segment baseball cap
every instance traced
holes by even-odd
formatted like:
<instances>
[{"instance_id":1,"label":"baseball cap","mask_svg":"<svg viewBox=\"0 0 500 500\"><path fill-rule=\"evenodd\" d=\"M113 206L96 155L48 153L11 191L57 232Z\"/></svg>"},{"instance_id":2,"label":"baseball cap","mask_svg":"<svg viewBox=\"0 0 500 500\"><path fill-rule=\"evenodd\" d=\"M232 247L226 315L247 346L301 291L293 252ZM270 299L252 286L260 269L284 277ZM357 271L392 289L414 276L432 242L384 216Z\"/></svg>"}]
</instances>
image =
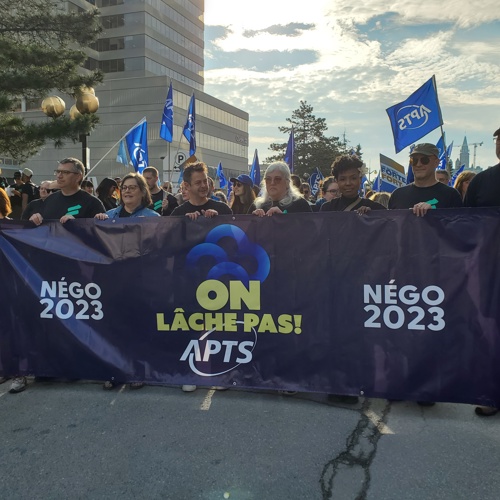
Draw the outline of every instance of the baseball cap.
<instances>
[{"instance_id":1,"label":"baseball cap","mask_svg":"<svg viewBox=\"0 0 500 500\"><path fill-rule=\"evenodd\" d=\"M25 176L29 177L33 176L33 172L32 170L28 168L24 168L22 172Z\"/></svg>"},{"instance_id":2,"label":"baseball cap","mask_svg":"<svg viewBox=\"0 0 500 500\"><path fill-rule=\"evenodd\" d=\"M253 187L253 182L249 175L244 174L240 174L238 177L234 178L230 178L230 181L233 183L237 181L248 186Z\"/></svg>"},{"instance_id":3,"label":"baseball cap","mask_svg":"<svg viewBox=\"0 0 500 500\"><path fill-rule=\"evenodd\" d=\"M414 151L411 151L410 155L415 154L422 154L427 156L431 156L433 155L437 157L439 157L439 149L434 145L430 143L420 143L422 144L417 144L413 150Z\"/></svg>"}]
</instances>

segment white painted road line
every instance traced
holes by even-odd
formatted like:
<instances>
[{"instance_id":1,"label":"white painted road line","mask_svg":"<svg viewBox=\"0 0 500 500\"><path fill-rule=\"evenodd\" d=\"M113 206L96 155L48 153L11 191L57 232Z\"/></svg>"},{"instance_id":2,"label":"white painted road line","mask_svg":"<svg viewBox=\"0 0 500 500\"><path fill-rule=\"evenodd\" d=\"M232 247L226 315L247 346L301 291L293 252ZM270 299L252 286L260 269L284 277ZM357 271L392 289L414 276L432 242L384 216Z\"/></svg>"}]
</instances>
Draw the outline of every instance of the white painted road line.
<instances>
[{"instance_id":1,"label":"white painted road line","mask_svg":"<svg viewBox=\"0 0 500 500\"><path fill-rule=\"evenodd\" d=\"M212 398L215 392L215 390L214 389L210 389L207 394L202 403L200 407L200 410L204 411L208 411L209 410L212 403Z\"/></svg>"}]
</instances>

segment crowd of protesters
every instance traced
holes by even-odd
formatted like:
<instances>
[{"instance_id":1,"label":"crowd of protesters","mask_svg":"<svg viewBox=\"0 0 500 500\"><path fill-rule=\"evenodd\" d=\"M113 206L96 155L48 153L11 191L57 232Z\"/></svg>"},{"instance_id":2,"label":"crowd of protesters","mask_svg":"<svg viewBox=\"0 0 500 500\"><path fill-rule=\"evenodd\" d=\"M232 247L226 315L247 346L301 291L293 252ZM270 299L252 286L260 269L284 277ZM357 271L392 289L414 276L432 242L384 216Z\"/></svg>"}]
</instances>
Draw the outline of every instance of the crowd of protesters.
<instances>
[{"instance_id":1,"label":"crowd of protesters","mask_svg":"<svg viewBox=\"0 0 500 500\"><path fill-rule=\"evenodd\" d=\"M410 154L410 163L415 181L397 189L392 193L363 191L361 183L366 170L361 160L356 155L342 155L333 162L330 176L321 181L316 194L312 196L310 185L298 176L292 173L285 162L277 161L267 166L261 186L255 186L250 176L243 174L231 179L232 187L227 199L223 190L214 190L214 181L208 175L208 167L200 161L186 165L183 174L183 181L176 196L172 193L173 185L168 181L160 187L158 169L147 166L142 175L131 173L120 179L105 178L95 190L91 182L84 179L84 166L77 158L62 159L55 171L56 181L43 181L38 189L31 181L32 171L27 168L14 174L14 185L0 187L0 219L12 217L30 221L39 226L44 220L55 219L63 223L75 218L95 218L101 220L134 217L183 216L195 220L199 217L211 218L220 215L236 214L262 217L304 212L353 211L360 215L367 215L371 210L410 209L417 216L424 217L430 209L500 206L500 163L478 174L466 171L458 176L453 187L449 186L449 173L439 169L439 150L432 143L417 144ZM9 393L19 393L27 387L26 377L14 377ZM490 416L499 412L498 408L476 407L476 415ZM500 160L500 128L493 133L496 144L496 155ZM103 388L112 389L117 381L107 381ZM196 386L187 385L182 387L187 393L195 390ZM140 381L131 386L138 388L144 386ZM421 402L425 406L435 403Z\"/></svg>"}]
</instances>

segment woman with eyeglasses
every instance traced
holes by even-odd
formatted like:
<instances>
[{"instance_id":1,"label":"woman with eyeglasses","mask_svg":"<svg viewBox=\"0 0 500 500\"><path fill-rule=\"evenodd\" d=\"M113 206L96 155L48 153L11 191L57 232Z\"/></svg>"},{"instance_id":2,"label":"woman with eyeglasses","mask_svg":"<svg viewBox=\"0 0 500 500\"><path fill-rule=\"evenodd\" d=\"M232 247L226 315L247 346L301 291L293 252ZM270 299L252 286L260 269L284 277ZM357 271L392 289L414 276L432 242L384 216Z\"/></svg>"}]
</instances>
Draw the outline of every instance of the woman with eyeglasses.
<instances>
[{"instance_id":1,"label":"woman with eyeglasses","mask_svg":"<svg viewBox=\"0 0 500 500\"><path fill-rule=\"evenodd\" d=\"M94 217L101 220L131 217L139 217L160 216L157 212L147 208L151 203L151 195L145 180L141 175L134 173L130 173L123 178L121 186L121 197L119 206L104 213L98 214Z\"/></svg>"},{"instance_id":2,"label":"woman with eyeglasses","mask_svg":"<svg viewBox=\"0 0 500 500\"><path fill-rule=\"evenodd\" d=\"M320 184L320 191L321 197L318 198L312 211L319 211L322 205L327 202L340 196L339 186L333 176L329 176L322 180Z\"/></svg>"},{"instance_id":3,"label":"woman with eyeglasses","mask_svg":"<svg viewBox=\"0 0 500 500\"><path fill-rule=\"evenodd\" d=\"M156 211L147 208L151 203L151 196L145 180L143 176L136 173L130 173L123 178L121 186L121 194L120 205L116 208L110 210L105 213L97 214L95 218L101 220L123 218L152 217L161 217ZM114 379L105 381L103 388L105 390L110 390L117 386L120 382ZM131 389L138 389L144 386L144 382L134 382L130 384Z\"/></svg>"},{"instance_id":4,"label":"woman with eyeglasses","mask_svg":"<svg viewBox=\"0 0 500 500\"><path fill-rule=\"evenodd\" d=\"M284 162L278 161L270 164L265 173L261 194L255 201L252 213L257 216L262 217L266 215L271 216L275 214L281 214L305 212L312 212L311 206L302 196L300 192L291 182L291 174L288 165Z\"/></svg>"},{"instance_id":5,"label":"woman with eyeglasses","mask_svg":"<svg viewBox=\"0 0 500 500\"><path fill-rule=\"evenodd\" d=\"M249 175L242 174L235 178L231 178L230 180L233 185L231 201L230 199L230 206L234 214L250 214L250 209L256 198L253 188L253 182Z\"/></svg>"},{"instance_id":6,"label":"woman with eyeglasses","mask_svg":"<svg viewBox=\"0 0 500 500\"><path fill-rule=\"evenodd\" d=\"M40 183L39 190L40 198L34 200L29 203L26 208L23 212L21 218L23 220L29 220L32 215L39 212L43 212L43 204L48 197L57 189L51 189L51 181L45 180Z\"/></svg>"}]
</instances>

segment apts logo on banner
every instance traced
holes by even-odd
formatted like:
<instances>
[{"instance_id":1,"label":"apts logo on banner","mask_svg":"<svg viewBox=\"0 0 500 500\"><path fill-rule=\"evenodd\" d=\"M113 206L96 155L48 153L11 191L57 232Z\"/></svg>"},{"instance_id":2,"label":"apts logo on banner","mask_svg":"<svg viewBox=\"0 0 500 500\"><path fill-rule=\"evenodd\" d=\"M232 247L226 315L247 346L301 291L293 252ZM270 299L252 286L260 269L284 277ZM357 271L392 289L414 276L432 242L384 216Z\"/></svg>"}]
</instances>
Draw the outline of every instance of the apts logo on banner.
<instances>
[{"instance_id":1,"label":"apts logo on banner","mask_svg":"<svg viewBox=\"0 0 500 500\"><path fill-rule=\"evenodd\" d=\"M206 275L195 289L196 310L186 310L181 303L171 313L157 313L156 318L158 331L177 335L189 332L198 334L196 339L186 335L186 344L179 361L188 363L191 371L200 376L209 377L221 375L252 361L259 334L277 334L301 333L302 315L281 314L276 317L272 314L263 312L261 306L261 287L270 273L270 258L264 249L250 240L243 230L233 225L225 224L215 228L208 233L204 242L193 247L186 256L185 264L186 272L197 274L201 268L206 270Z\"/></svg>"}]
</instances>

